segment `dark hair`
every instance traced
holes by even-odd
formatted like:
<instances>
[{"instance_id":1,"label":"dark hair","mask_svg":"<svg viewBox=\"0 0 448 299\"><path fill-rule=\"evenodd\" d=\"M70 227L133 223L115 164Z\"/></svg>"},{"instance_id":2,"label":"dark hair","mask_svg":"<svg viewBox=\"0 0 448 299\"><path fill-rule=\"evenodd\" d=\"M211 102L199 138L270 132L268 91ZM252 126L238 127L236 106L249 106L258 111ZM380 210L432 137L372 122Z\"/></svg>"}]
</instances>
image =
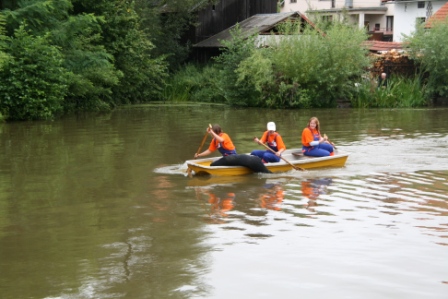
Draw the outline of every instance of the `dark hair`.
<instances>
[{"instance_id":1,"label":"dark hair","mask_svg":"<svg viewBox=\"0 0 448 299\"><path fill-rule=\"evenodd\" d=\"M221 127L217 124L214 124L212 127L212 129L215 133L219 135L222 131Z\"/></svg>"}]
</instances>

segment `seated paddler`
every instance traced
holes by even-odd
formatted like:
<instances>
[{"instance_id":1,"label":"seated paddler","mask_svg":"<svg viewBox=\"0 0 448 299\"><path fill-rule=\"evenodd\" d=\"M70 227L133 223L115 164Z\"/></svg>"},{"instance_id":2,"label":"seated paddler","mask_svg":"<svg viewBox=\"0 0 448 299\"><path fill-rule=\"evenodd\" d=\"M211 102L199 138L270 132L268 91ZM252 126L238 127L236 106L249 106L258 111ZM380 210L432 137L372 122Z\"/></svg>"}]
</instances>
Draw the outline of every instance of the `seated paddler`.
<instances>
[{"instance_id":1,"label":"seated paddler","mask_svg":"<svg viewBox=\"0 0 448 299\"><path fill-rule=\"evenodd\" d=\"M262 159L263 163L274 162L279 162L281 155L286 149L285 145L280 134L276 130L276 124L273 122L267 122L267 129L259 140L256 136L254 139L254 142L267 146L269 148L266 150L252 150L251 155L257 156Z\"/></svg>"},{"instance_id":2,"label":"seated paddler","mask_svg":"<svg viewBox=\"0 0 448 299\"><path fill-rule=\"evenodd\" d=\"M195 158L206 156L217 150L220 152L223 157L230 155L234 155L237 154L236 149L231 139L228 134L224 133L221 128L218 124L214 124L211 128L207 126L207 132L212 136L212 140L209 146L209 148L201 153L196 153Z\"/></svg>"}]
</instances>

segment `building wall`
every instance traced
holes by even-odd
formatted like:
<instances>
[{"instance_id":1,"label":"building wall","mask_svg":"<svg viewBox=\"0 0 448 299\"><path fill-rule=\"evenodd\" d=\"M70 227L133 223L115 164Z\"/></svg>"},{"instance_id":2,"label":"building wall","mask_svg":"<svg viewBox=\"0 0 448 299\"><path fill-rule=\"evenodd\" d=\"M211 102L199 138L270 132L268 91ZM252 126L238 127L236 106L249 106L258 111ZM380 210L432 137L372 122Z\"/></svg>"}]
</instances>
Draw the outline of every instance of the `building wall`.
<instances>
[{"instance_id":1,"label":"building wall","mask_svg":"<svg viewBox=\"0 0 448 299\"><path fill-rule=\"evenodd\" d=\"M387 11L383 13L373 13L365 10L365 16L361 19L359 14L355 12L350 13L349 19L353 24L357 24L361 27L368 23L368 31L371 32L375 30L375 24L380 24L380 31L386 31L387 27L387 16L393 16L393 42L399 42L403 41L403 34L410 35L415 31L417 18L428 18L444 5L448 1L416 1L412 0L406 1L389 1L384 3L380 0L334 0L334 8L340 9L349 5L354 8L373 7L378 7L383 6L387 7ZM332 0L295 0L297 3L291 3L292 0L285 0L284 5L281 9L281 12L299 11L313 21L313 16L306 12L309 10L323 10L332 8ZM340 14L333 12L333 19L340 19ZM418 2L424 2L425 8L418 8ZM364 24L359 24L362 19ZM428 5L432 8L428 11Z\"/></svg>"},{"instance_id":2,"label":"building wall","mask_svg":"<svg viewBox=\"0 0 448 299\"><path fill-rule=\"evenodd\" d=\"M417 22L417 18L425 18L425 20L443 6L447 1L424 1L425 7L423 8L418 8L418 1L412 2L396 2L387 3L386 6L394 6L394 33L393 42L403 42L403 34L407 35L411 35L415 30ZM432 10L431 8L432 14L428 15L428 6L431 2Z\"/></svg>"},{"instance_id":3,"label":"building wall","mask_svg":"<svg viewBox=\"0 0 448 299\"><path fill-rule=\"evenodd\" d=\"M226 29L233 26L237 23L241 22L248 18L257 14L268 14L277 13L277 0L221 0L211 4L197 12L197 25L190 28L187 38L193 45L213 36ZM211 57L219 55L220 51L218 48L194 48L189 58L200 62L207 62Z\"/></svg>"},{"instance_id":4,"label":"building wall","mask_svg":"<svg viewBox=\"0 0 448 299\"><path fill-rule=\"evenodd\" d=\"M381 6L381 0L334 0L334 7L332 7L332 0L296 0L296 3L291 3L291 0L285 0L284 5L281 9L281 12L287 12L298 11L308 16L305 12L310 9L315 10L337 8L341 9L347 6L350 6L358 8L365 7L376 7Z\"/></svg>"},{"instance_id":5,"label":"building wall","mask_svg":"<svg viewBox=\"0 0 448 299\"><path fill-rule=\"evenodd\" d=\"M198 16L197 25L195 29L195 33L196 37L193 43L196 43L206 39L254 15L258 14L277 13L277 0L222 0L208 6L198 12Z\"/></svg>"}]
</instances>

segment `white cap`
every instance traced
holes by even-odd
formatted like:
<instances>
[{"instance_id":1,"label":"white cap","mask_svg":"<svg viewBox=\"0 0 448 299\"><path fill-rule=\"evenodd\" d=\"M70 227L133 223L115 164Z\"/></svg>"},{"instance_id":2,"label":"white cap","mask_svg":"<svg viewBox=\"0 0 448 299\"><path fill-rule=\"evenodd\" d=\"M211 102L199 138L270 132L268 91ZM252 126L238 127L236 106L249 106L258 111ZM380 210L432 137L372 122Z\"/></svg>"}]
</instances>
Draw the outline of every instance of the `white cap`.
<instances>
[{"instance_id":1,"label":"white cap","mask_svg":"<svg viewBox=\"0 0 448 299\"><path fill-rule=\"evenodd\" d=\"M267 130L274 131L276 131L276 126L274 122L268 122L267 125Z\"/></svg>"}]
</instances>

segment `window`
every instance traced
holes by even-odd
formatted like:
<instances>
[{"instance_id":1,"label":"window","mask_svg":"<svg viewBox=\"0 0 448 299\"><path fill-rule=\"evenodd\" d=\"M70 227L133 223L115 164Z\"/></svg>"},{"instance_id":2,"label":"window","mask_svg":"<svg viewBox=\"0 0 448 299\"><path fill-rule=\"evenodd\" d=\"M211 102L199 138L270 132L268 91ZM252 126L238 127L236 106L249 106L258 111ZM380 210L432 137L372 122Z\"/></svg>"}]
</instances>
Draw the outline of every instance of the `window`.
<instances>
[{"instance_id":1,"label":"window","mask_svg":"<svg viewBox=\"0 0 448 299\"><path fill-rule=\"evenodd\" d=\"M375 31L379 31L380 29L380 24L378 23L376 23L374 29Z\"/></svg>"},{"instance_id":2,"label":"window","mask_svg":"<svg viewBox=\"0 0 448 299\"><path fill-rule=\"evenodd\" d=\"M333 16L331 15L325 15L321 17L322 21L327 23L331 23L333 20Z\"/></svg>"},{"instance_id":3,"label":"window","mask_svg":"<svg viewBox=\"0 0 448 299\"><path fill-rule=\"evenodd\" d=\"M389 31L393 31L393 18L395 17L391 16L386 16L386 30Z\"/></svg>"},{"instance_id":4,"label":"window","mask_svg":"<svg viewBox=\"0 0 448 299\"><path fill-rule=\"evenodd\" d=\"M290 3L297 3L297 0L290 0Z\"/></svg>"},{"instance_id":5,"label":"window","mask_svg":"<svg viewBox=\"0 0 448 299\"><path fill-rule=\"evenodd\" d=\"M425 8L425 2L423 1L418 1L418 5L417 3L418 8Z\"/></svg>"},{"instance_id":6,"label":"window","mask_svg":"<svg viewBox=\"0 0 448 299\"><path fill-rule=\"evenodd\" d=\"M418 25L423 23L427 20L426 19L425 17L420 17L416 18L416 25Z\"/></svg>"}]
</instances>

